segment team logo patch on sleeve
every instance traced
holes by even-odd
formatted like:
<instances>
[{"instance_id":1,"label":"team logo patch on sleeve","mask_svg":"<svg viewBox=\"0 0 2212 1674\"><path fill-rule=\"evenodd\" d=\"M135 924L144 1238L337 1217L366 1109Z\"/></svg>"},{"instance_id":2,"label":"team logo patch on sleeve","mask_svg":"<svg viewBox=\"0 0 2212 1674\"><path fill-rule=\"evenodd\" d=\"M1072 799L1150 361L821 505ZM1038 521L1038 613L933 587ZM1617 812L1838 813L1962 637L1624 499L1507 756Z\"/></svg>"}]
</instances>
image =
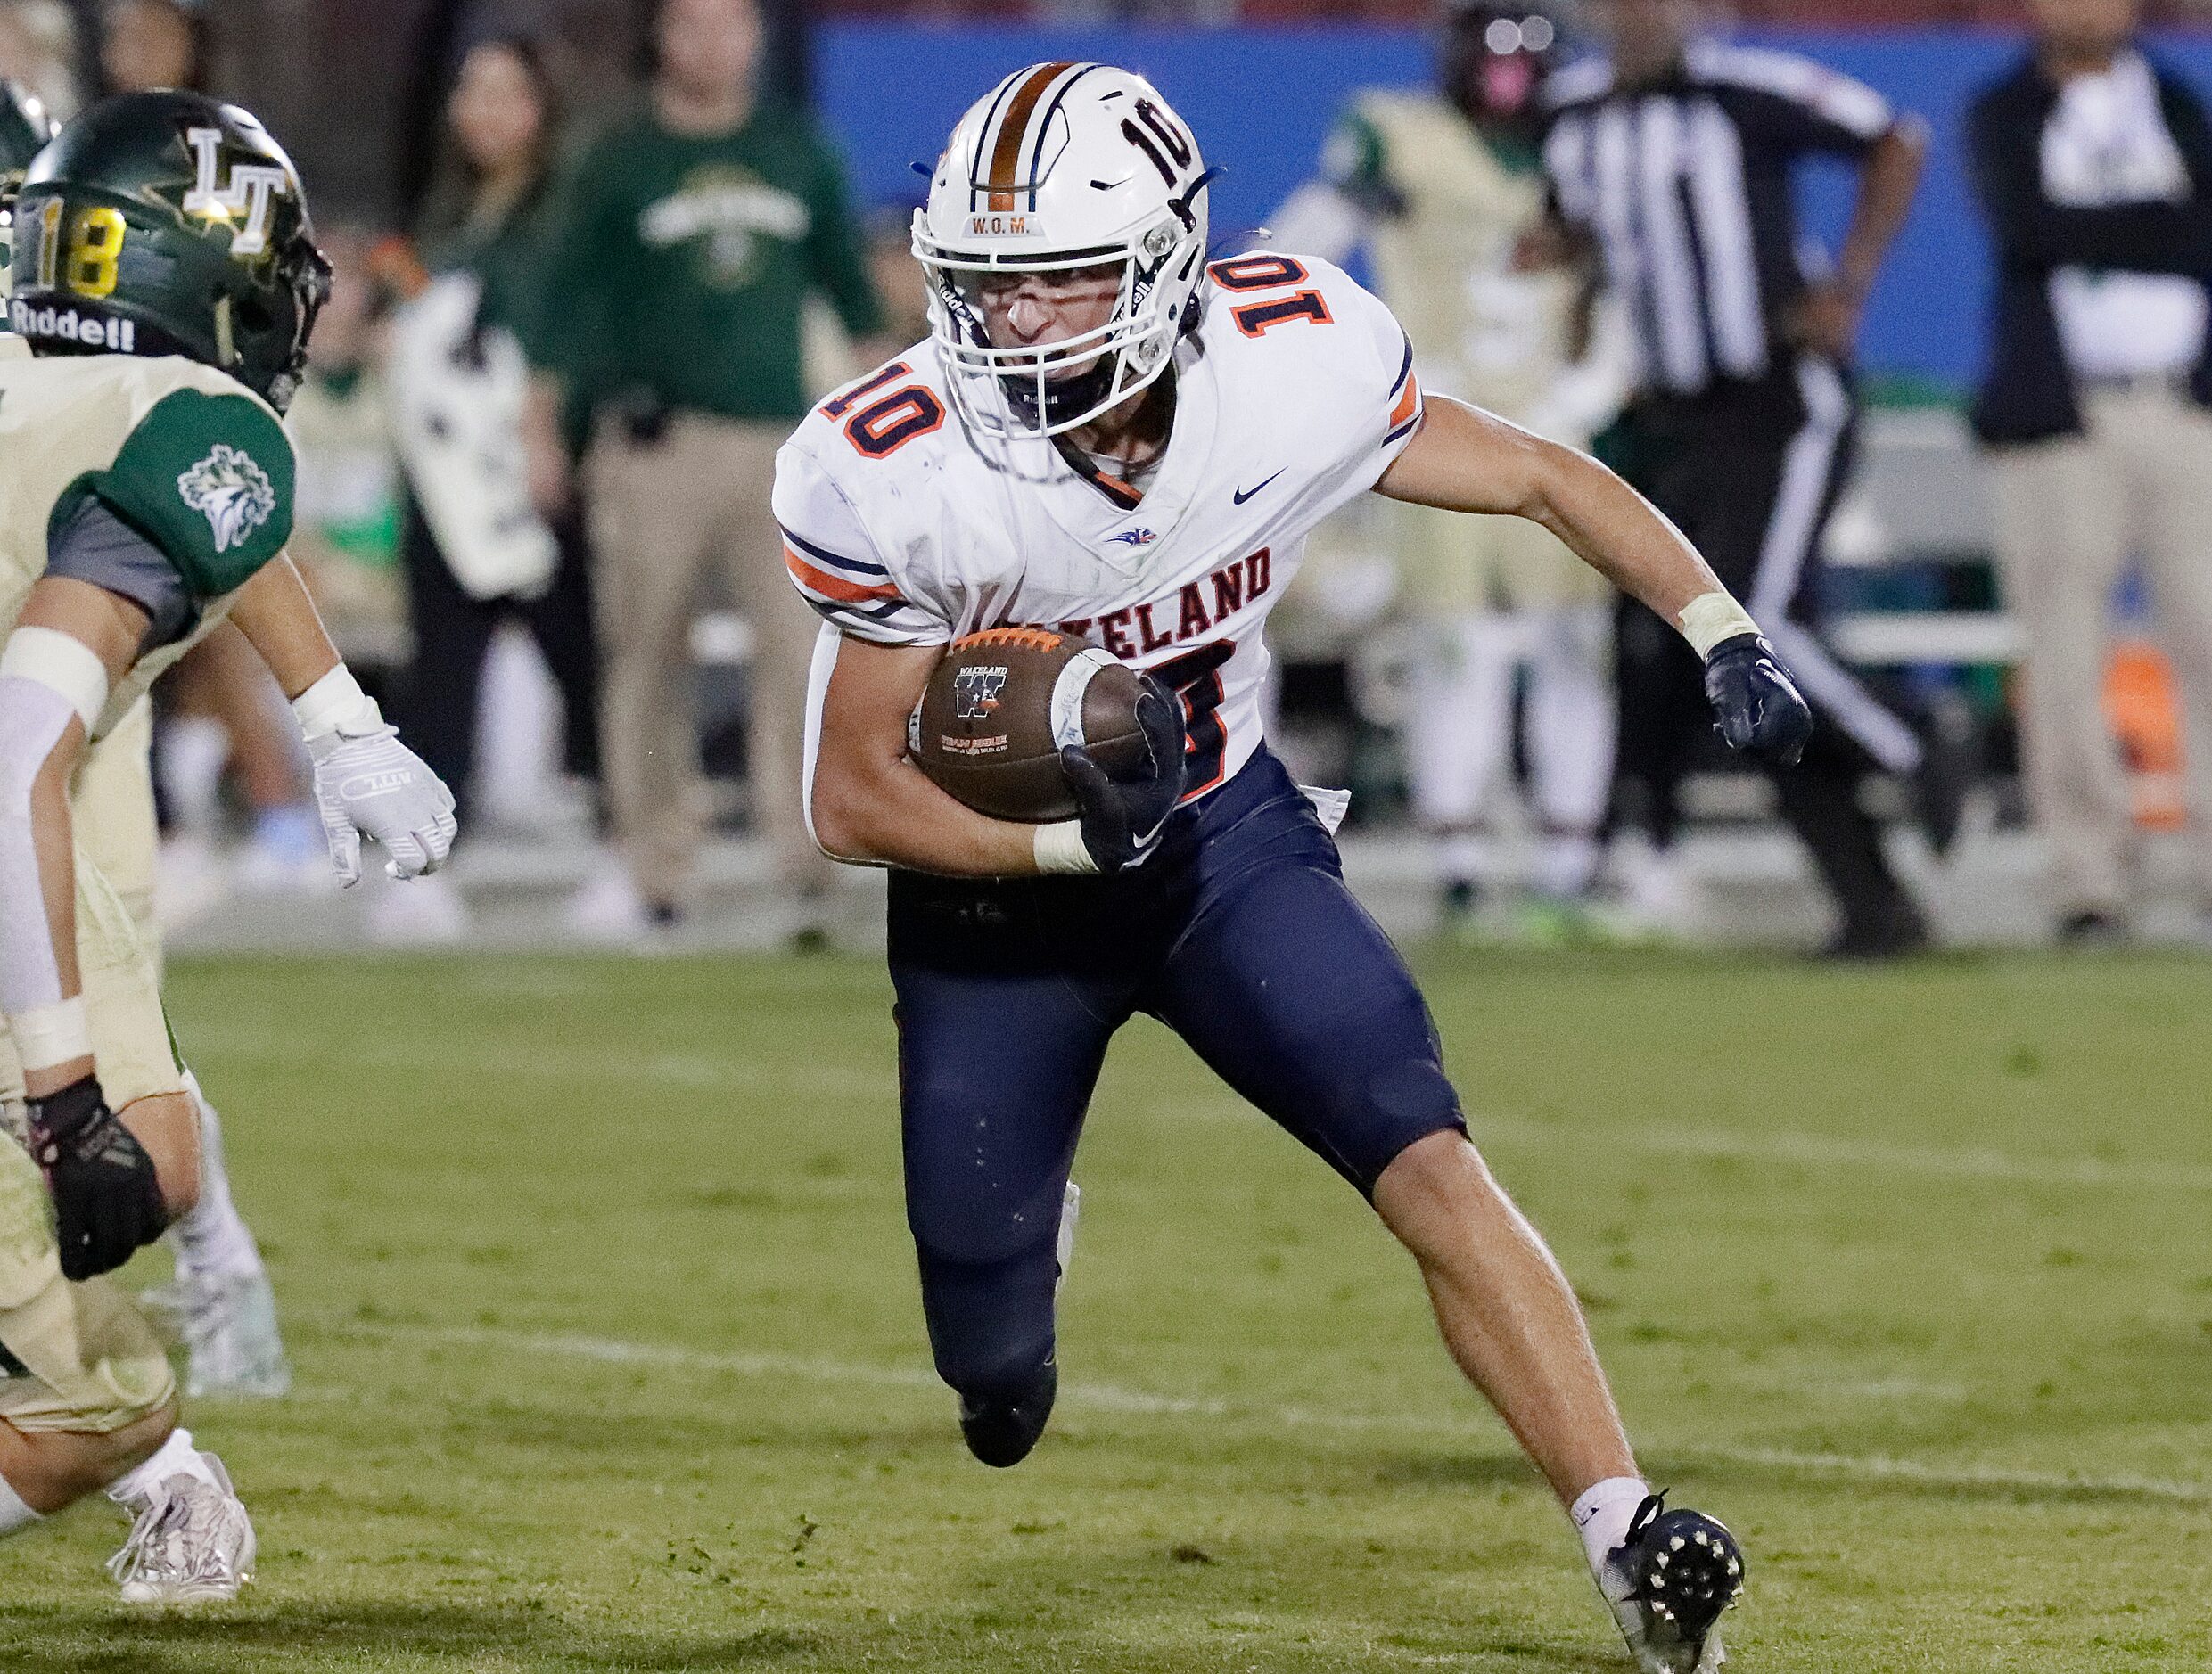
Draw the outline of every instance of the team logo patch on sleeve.
<instances>
[{"instance_id":1,"label":"team logo patch on sleeve","mask_svg":"<svg viewBox=\"0 0 2212 1674\"><path fill-rule=\"evenodd\" d=\"M217 554L244 545L257 528L267 521L275 509L276 496L267 474L246 452L226 444L217 444L208 455L177 477L178 492L187 506L202 513L209 521Z\"/></svg>"}]
</instances>

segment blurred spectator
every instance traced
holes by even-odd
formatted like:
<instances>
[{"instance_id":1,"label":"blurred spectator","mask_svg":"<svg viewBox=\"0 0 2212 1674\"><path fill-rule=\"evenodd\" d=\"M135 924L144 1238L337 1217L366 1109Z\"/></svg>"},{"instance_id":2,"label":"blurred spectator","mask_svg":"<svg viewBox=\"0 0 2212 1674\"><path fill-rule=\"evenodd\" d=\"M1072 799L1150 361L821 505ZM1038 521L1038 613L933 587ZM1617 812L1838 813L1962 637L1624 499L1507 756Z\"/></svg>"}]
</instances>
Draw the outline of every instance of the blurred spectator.
<instances>
[{"instance_id":1,"label":"blurred spectator","mask_svg":"<svg viewBox=\"0 0 2212 1674\"><path fill-rule=\"evenodd\" d=\"M209 44L207 22L199 7L174 0L109 0L102 13L99 61L104 92L112 93L169 87L203 89Z\"/></svg>"},{"instance_id":2,"label":"blurred spectator","mask_svg":"<svg viewBox=\"0 0 2212 1674\"><path fill-rule=\"evenodd\" d=\"M2023 734L2030 801L2052 846L2060 935L2069 942L2101 942L2124 934L2131 822L2127 787L2102 704L2108 604L2124 562L2134 551L2146 560L2184 710L2183 748L2199 892L2212 905L2212 354L2208 354L2208 275L2212 273L2212 128L2197 94L2135 45L2136 0L2034 0L2035 47L2025 62L1980 92L1969 116L1973 177L1995 235L1998 272L1990 366L1973 416L1993 461L2005 597L2027 635Z\"/></svg>"},{"instance_id":3,"label":"blurred spectator","mask_svg":"<svg viewBox=\"0 0 2212 1674\"><path fill-rule=\"evenodd\" d=\"M930 334L926 286L923 273L912 252L914 204L887 205L870 212L866 220L868 271L884 312L883 338L901 348L925 341Z\"/></svg>"},{"instance_id":4,"label":"blurred spectator","mask_svg":"<svg viewBox=\"0 0 2212 1674\"><path fill-rule=\"evenodd\" d=\"M56 121L67 121L79 105L74 66L78 50L75 20L70 9L59 0L12 0L0 5L0 79L12 80L32 90Z\"/></svg>"},{"instance_id":5,"label":"blurred spectator","mask_svg":"<svg viewBox=\"0 0 2212 1674\"><path fill-rule=\"evenodd\" d=\"M608 798L623 864L588 884L572 907L577 930L628 938L676 919L702 830L694 786L688 633L703 572L713 567L751 625L749 774L756 825L772 838L782 874L811 915L832 873L806 834L801 803L802 729L815 623L787 583L769 501L775 451L806 406L800 348L802 306L810 289L826 291L851 334L874 337L881 324L837 154L805 113L755 91L761 24L752 0L663 0L655 18L656 67L646 106L591 145L569 174L539 346L561 383L588 398L597 417L586 472L604 681L602 739ZM559 505L567 487L551 393L533 403L532 449L542 504Z\"/></svg>"},{"instance_id":6,"label":"blurred spectator","mask_svg":"<svg viewBox=\"0 0 2212 1674\"><path fill-rule=\"evenodd\" d=\"M1437 94L1366 90L1339 121L1323 155L1323 176L1297 192L1270 220L1283 249L1341 262L1361 243L1370 247L1380 290L1411 337L1423 389L1464 399L1569 445L1585 448L1624 396L1625 344L1594 344L1588 289L1579 270L1558 257L1532 261L1532 237L1545 222L1539 92L1562 44L1550 9L1519 0L1460 0L1451 7ZM1393 503L1400 612L1418 626L1421 642L1404 736L1415 814L1436 844L1446 920L1466 919L1498 868L1485 837L1513 761L1516 672L1527 669L1525 718L1534 821L1542 832L1525 915L1533 929L1557 931L1579 922L1593 877L1613 760L1607 584L1547 531L1521 520L1470 518Z\"/></svg>"},{"instance_id":7,"label":"blurred spectator","mask_svg":"<svg viewBox=\"0 0 2212 1674\"><path fill-rule=\"evenodd\" d=\"M388 690L390 672L407 662L406 605L399 569L399 486L382 376L370 238L362 229L339 223L318 226L318 242L334 268L331 297L318 316L307 373L284 420L297 458L295 528L288 550L302 571L339 651L357 671L380 671Z\"/></svg>"},{"instance_id":8,"label":"blurred spectator","mask_svg":"<svg viewBox=\"0 0 2212 1674\"><path fill-rule=\"evenodd\" d=\"M1565 216L1596 242L1636 331L1641 390L1620 423L1620 458L1631 479L1698 546L1724 584L1748 605L1812 702L1820 723L1801 767L1772 775L1783 815L1805 845L1842 913L1831 955L1875 958L1910 951L1926 943L1925 920L1893 874L1857 791L1870 768L1917 775L1926 758L1914 732L1875 699L1820 640L1816 624L1821 533L1853 459L1858 409L1848 370L1862 306L1916 189L1926 136L1870 88L1806 60L1698 38L1690 0L1601 0L1593 11L1614 55L1561 70L1550 84L1558 115L1546 142L1546 158ZM1711 732L1698 661L1673 624L1624 601L1617 642L1621 775L1647 791L1652 839L1664 851L1678 826L1677 789L1693 745ZM1799 159L1823 152L1855 162L1860 180L1852 222L1832 275L1814 279L1802 267L1790 178Z\"/></svg>"},{"instance_id":9,"label":"blurred spectator","mask_svg":"<svg viewBox=\"0 0 2212 1674\"><path fill-rule=\"evenodd\" d=\"M549 170L560 140L557 101L533 40L507 35L478 42L465 54L445 109L452 148L448 176L428 207L421 231L422 283L393 324L395 410L407 482L402 544L415 654L399 708L407 736L470 811L487 654L502 621L518 622L533 639L562 697L564 766L576 775L596 777L598 766L595 652L586 554L573 510L543 521L530 504L521 424L527 382L523 348L536 328L548 238ZM465 921L451 887L387 895L413 922L397 935L456 935Z\"/></svg>"}]
</instances>

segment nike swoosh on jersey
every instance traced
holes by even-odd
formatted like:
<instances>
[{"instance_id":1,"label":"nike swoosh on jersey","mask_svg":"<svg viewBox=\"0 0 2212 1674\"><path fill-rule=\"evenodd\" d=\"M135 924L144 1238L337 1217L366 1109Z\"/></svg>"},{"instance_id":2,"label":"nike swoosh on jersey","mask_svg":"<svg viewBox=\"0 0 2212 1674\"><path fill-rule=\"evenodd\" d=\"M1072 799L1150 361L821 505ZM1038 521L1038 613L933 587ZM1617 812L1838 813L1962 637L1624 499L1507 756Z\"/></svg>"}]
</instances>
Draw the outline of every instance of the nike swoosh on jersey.
<instances>
[{"instance_id":1,"label":"nike swoosh on jersey","mask_svg":"<svg viewBox=\"0 0 2212 1674\"><path fill-rule=\"evenodd\" d=\"M1240 506L1261 492L1284 472L1279 470L1251 488L1233 491L1233 503Z\"/></svg>"}]
</instances>

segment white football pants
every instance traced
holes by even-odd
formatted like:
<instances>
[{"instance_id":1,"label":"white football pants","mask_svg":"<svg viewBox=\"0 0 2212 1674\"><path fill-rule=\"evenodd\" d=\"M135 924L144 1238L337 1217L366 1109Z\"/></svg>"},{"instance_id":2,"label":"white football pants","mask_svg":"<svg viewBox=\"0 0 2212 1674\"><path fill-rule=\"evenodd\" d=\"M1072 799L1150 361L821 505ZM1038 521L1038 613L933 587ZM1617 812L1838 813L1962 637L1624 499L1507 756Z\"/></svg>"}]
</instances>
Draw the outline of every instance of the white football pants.
<instances>
[{"instance_id":1,"label":"white football pants","mask_svg":"<svg viewBox=\"0 0 2212 1674\"><path fill-rule=\"evenodd\" d=\"M1509 770L1515 671L1525 664L1530 673L1525 712L1532 821L1542 833L1533 885L1550 894L1575 894L1589 887L1597 862L1596 833L1605 813L1613 765L1616 722L1609 669L1609 609L1592 604L1445 619L1431 623L1429 651L1415 675L1406 742L1415 814L1423 829L1441 838L1446 874L1472 879L1485 861L1476 834L1491 822L1496 792Z\"/></svg>"}]
</instances>

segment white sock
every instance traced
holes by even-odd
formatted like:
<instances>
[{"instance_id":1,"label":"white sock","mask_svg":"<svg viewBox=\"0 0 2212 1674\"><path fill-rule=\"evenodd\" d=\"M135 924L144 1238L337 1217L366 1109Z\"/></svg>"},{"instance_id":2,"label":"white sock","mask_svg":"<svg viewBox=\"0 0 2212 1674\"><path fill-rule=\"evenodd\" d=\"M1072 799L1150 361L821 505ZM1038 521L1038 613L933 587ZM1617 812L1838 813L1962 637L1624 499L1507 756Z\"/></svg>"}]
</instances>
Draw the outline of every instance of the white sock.
<instances>
[{"instance_id":1,"label":"white sock","mask_svg":"<svg viewBox=\"0 0 2212 1674\"><path fill-rule=\"evenodd\" d=\"M4 1539L41 1520L41 1515L27 1505L9 1482L0 1477L0 1539Z\"/></svg>"},{"instance_id":2,"label":"white sock","mask_svg":"<svg viewBox=\"0 0 2212 1674\"><path fill-rule=\"evenodd\" d=\"M1603 1561L1608 1553L1624 1543L1637 1508L1650 1491L1643 1480L1633 1477L1616 1477L1599 1481L1583 1491L1574 1503L1570 1514L1581 1536L1591 1570L1601 1574Z\"/></svg>"},{"instance_id":3,"label":"white sock","mask_svg":"<svg viewBox=\"0 0 2212 1674\"><path fill-rule=\"evenodd\" d=\"M212 837L220 820L219 803L223 776L230 753L230 737L220 721L210 717L185 716L170 720L165 727L157 758L162 790L177 830L198 837Z\"/></svg>"},{"instance_id":4,"label":"white sock","mask_svg":"<svg viewBox=\"0 0 2212 1674\"><path fill-rule=\"evenodd\" d=\"M193 1448L191 1432L181 1426L174 1430L153 1455L110 1485L107 1490L110 1498L119 1505L135 1509L149 1502L159 1486L173 1475L186 1474L211 1482L217 1481L199 1452Z\"/></svg>"},{"instance_id":5,"label":"white sock","mask_svg":"<svg viewBox=\"0 0 2212 1674\"><path fill-rule=\"evenodd\" d=\"M193 1209L176 1222L169 1235L179 1267L201 1274L239 1275L259 1273L263 1266L256 1243L234 1205L227 1178L219 1118L188 1071L185 1087L198 1113L201 1141L199 1198Z\"/></svg>"}]
</instances>

